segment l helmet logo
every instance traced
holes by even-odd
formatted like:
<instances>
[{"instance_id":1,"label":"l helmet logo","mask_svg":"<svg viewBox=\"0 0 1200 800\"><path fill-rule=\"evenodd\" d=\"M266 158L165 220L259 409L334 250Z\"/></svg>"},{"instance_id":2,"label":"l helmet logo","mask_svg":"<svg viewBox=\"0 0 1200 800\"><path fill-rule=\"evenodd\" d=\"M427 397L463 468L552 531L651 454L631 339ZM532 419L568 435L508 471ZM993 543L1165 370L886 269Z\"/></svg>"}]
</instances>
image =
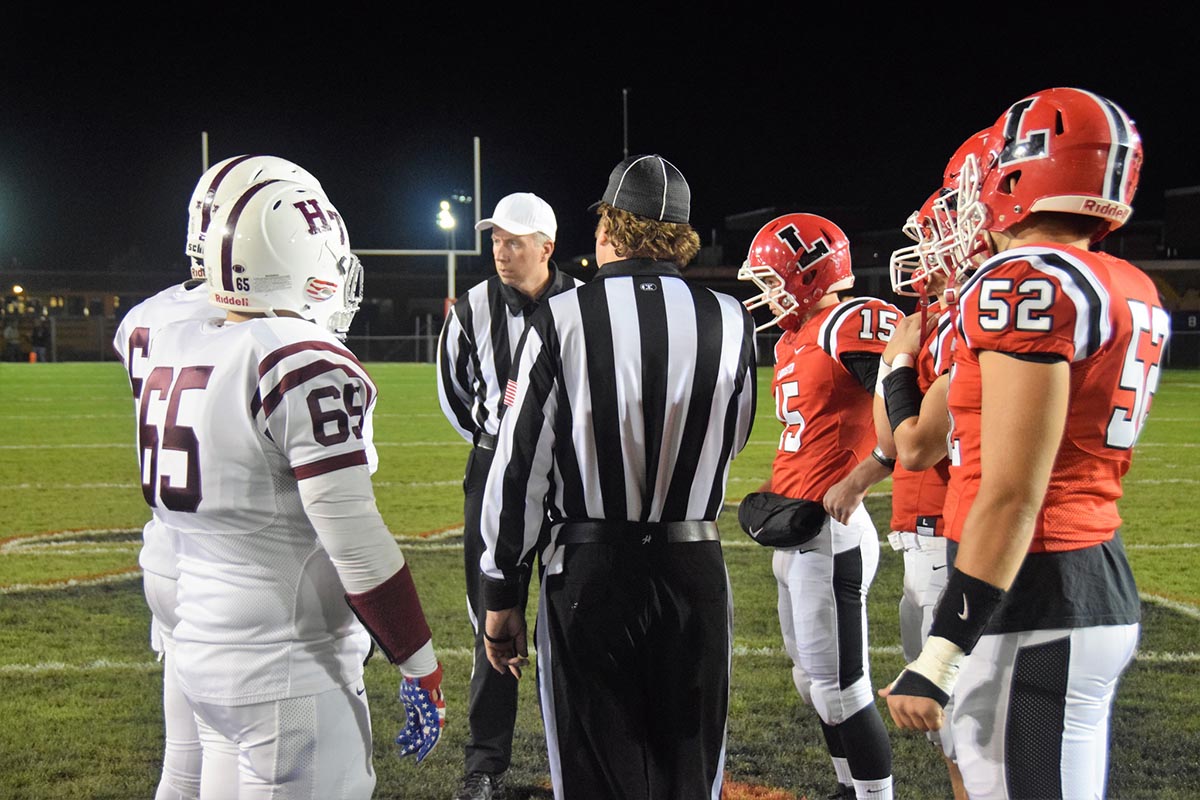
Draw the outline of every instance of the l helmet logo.
<instances>
[{"instance_id":1,"label":"l helmet logo","mask_svg":"<svg viewBox=\"0 0 1200 800\"><path fill-rule=\"evenodd\" d=\"M801 272L830 253L829 245L824 237L819 237L810 244L804 242L795 226L790 224L777 232L776 236L795 253L799 254L797 263Z\"/></svg>"}]
</instances>

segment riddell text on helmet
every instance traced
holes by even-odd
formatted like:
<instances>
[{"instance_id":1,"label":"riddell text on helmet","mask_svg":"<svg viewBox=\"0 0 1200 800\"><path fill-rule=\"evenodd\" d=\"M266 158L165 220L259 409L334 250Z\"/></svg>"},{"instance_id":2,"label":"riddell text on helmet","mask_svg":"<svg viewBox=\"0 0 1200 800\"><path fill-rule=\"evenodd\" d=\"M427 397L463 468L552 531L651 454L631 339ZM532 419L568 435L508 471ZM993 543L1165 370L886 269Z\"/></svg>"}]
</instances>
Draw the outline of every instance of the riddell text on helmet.
<instances>
[{"instance_id":1,"label":"riddell text on helmet","mask_svg":"<svg viewBox=\"0 0 1200 800\"><path fill-rule=\"evenodd\" d=\"M1108 202L1100 202L1093 200L1088 200L1083 203L1082 210L1091 214L1120 220L1127 216L1128 210L1126 207L1120 204Z\"/></svg>"},{"instance_id":2,"label":"riddell text on helmet","mask_svg":"<svg viewBox=\"0 0 1200 800\"><path fill-rule=\"evenodd\" d=\"M244 307L250 305L249 300L243 297L238 297L231 295L226 295L219 293L214 293L214 299L217 303L228 306L237 306Z\"/></svg>"}]
</instances>

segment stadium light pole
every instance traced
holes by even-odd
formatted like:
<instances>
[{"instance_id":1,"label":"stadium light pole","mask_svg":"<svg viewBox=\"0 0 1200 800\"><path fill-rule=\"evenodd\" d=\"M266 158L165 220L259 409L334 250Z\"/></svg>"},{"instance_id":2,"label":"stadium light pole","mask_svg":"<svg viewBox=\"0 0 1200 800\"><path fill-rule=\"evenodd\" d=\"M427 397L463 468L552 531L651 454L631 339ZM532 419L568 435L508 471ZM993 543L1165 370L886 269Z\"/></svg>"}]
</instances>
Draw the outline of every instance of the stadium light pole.
<instances>
[{"instance_id":1,"label":"stadium light pole","mask_svg":"<svg viewBox=\"0 0 1200 800\"><path fill-rule=\"evenodd\" d=\"M475 224L482 218L480 203L481 192L480 137L473 137L473 194L469 195L455 196L455 200L469 206L473 204L473 219ZM446 255L446 250L412 249L364 249L352 248L352 252L360 257L371 256L435 256ZM475 230L473 248L469 250L454 251L447 260L454 265L454 256L460 253L469 256L479 256L482 252L480 231ZM454 292L452 267L449 281L451 298ZM445 305L445 314L450 310L449 296Z\"/></svg>"},{"instance_id":2,"label":"stadium light pole","mask_svg":"<svg viewBox=\"0 0 1200 800\"><path fill-rule=\"evenodd\" d=\"M437 223L448 235L450 242L447 252L447 305L454 300L456 289L455 285L456 255L454 241L454 232L456 225L456 221L450 209L450 203L446 200L440 201Z\"/></svg>"},{"instance_id":3,"label":"stadium light pole","mask_svg":"<svg viewBox=\"0 0 1200 800\"><path fill-rule=\"evenodd\" d=\"M468 205L473 204L473 218L476 223L482 218L480 205L481 190L480 141L479 137L474 137L473 143L474 165L474 188L473 195L464 195L464 200L458 201ZM445 250L409 249L364 249L352 248L352 252L360 256L424 256L445 255ZM473 249L460 251L463 255L479 256L482 252L481 245L481 235L480 231L475 231Z\"/></svg>"}]
</instances>

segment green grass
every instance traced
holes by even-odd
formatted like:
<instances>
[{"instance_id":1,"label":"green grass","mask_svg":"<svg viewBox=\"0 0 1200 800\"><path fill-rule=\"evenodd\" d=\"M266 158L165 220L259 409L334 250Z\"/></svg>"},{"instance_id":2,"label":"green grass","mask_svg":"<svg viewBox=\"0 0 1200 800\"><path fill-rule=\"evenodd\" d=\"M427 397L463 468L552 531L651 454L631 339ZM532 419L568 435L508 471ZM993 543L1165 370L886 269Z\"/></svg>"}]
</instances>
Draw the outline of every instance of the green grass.
<instances>
[{"instance_id":1,"label":"green grass","mask_svg":"<svg viewBox=\"0 0 1200 800\"><path fill-rule=\"evenodd\" d=\"M161 672L148 647L148 617L136 565L141 527L149 516L136 481L132 408L124 375L115 363L0 365L0 685L0 798L124 798L153 796L161 749ZM1192 798L1200 795L1200 706L1194 698L1200 671L1200 553L1192 512L1200 507L1196 464L1200 443L1199 372L1167 371L1127 480L1121 507L1130 559L1146 602L1139 657L1125 676L1113 715L1110 796L1116 798ZM460 539L462 471L468 451L438 410L431 365L372 364L381 392L375 420L381 466L375 477L379 507L413 569L446 671L449 724L438 751L421 767L391 756L398 715L394 670L377 658L368 667L380 798L447 798L460 778L471 636L465 613ZM769 552L744 537L729 511L720 519L735 599L735 656L727 767L731 782L782 789L781 797L823 796L833 779L813 711L800 703L779 634ZM901 667L896 606L903 574L900 558L885 545L869 608L875 685L891 679ZM513 797L549 797L545 750L533 679L524 680L513 767ZM942 762L922 737L896 731L889 720L899 798L949 797ZM753 441L732 467L728 498L734 502L768 476L778 432L769 391L763 391ZM886 481L868 497L868 507L882 533L891 509Z\"/></svg>"}]
</instances>

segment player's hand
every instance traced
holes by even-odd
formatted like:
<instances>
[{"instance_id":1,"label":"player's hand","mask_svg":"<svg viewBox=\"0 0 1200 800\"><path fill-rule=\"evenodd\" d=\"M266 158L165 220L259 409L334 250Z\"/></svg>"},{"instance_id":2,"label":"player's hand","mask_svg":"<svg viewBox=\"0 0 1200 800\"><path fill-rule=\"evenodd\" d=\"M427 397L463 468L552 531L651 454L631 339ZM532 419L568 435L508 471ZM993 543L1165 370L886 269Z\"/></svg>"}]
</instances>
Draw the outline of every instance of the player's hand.
<instances>
[{"instance_id":1,"label":"player's hand","mask_svg":"<svg viewBox=\"0 0 1200 800\"><path fill-rule=\"evenodd\" d=\"M922 317L921 313L914 313L903 318L897 325L883 353L883 359L888 364L893 364L896 356L902 353L908 353L914 356L919 352L924 335L929 327L937 325L937 314L930 314L926 316L926 330L921 327Z\"/></svg>"},{"instance_id":2,"label":"player's hand","mask_svg":"<svg viewBox=\"0 0 1200 800\"><path fill-rule=\"evenodd\" d=\"M400 756L404 757L415 754L417 763L422 762L438 743L445 720L445 703L441 687L443 671L439 662L437 669L429 675L418 678L403 677L400 685L399 696L406 715L406 723L396 739Z\"/></svg>"},{"instance_id":3,"label":"player's hand","mask_svg":"<svg viewBox=\"0 0 1200 800\"><path fill-rule=\"evenodd\" d=\"M900 692L895 691L896 685L905 674L903 671L896 681L878 691L880 697L886 698L889 711L894 722L898 728L921 731L939 731L944 723L944 707L935 699L927 696L903 694L903 683Z\"/></svg>"},{"instance_id":4,"label":"player's hand","mask_svg":"<svg viewBox=\"0 0 1200 800\"><path fill-rule=\"evenodd\" d=\"M896 725L901 728L922 731L937 731L944 724L944 707L949 702L961 665L966 657L962 649L952 641L932 633L926 640L917 659L908 664L892 684L879 691L879 695L887 699L889 711Z\"/></svg>"},{"instance_id":5,"label":"player's hand","mask_svg":"<svg viewBox=\"0 0 1200 800\"><path fill-rule=\"evenodd\" d=\"M833 485L825 494L822 503L829 516L842 524L848 524L851 516L864 499L866 491L858 488L849 475L847 478Z\"/></svg>"},{"instance_id":6,"label":"player's hand","mask_svg":"<svg viewBox=\"0 0 1200 800\"><path fill-rule=\"evenodd\" d=\"M519 680L522 675L522 669L529 664L524 615L518 607L497 611L487 610L484 631L485 648L490 664L500 673L510 673Z\"/></svg>"}]
</instances>

